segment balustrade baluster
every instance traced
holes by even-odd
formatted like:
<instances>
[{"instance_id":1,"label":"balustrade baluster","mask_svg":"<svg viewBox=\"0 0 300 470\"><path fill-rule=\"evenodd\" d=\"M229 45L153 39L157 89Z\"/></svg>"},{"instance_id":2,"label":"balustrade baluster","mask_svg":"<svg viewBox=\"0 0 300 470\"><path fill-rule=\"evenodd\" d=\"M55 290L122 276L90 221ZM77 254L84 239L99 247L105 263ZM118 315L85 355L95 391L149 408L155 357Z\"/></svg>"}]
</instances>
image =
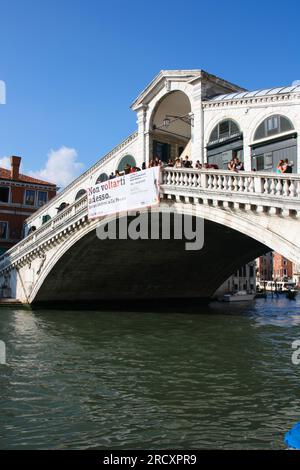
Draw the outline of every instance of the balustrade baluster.
<instances>
[{"instance_id":1,"label":"balustrade baluster","mask_svg":"<svg viewBox=\"0 0 300 470\"><path fill-rule=\"evenodd\" d=\"M211 174L208 174L208 189L210 190L212 189L213 179Z\"/></svg>"},{"instance_id":2,"label":"balustrade baluster","mask_svg":"<svg viewBox=\"0 0 300 470\"><path fill-rule=\"evenodd\" d=\"M289 184L289 180L285 179L283 186L283 195L285 196L289 196L290 190Z\"/></svg>"},{"instance_id":3,"label":"balustrade baluster","mask_svg":"<svg viewBox=\"0 0 300 470\"><path fill-rule=\"evenodd\" d=\"M265 178L265 181L263 186L264 190L264 194L268 194L269 192L269 182L268 178Z\"/></svg>"},{"instance_id":4,"label":"balustrade baluster","mask_svg":"<svg viewBox=\"0 0 300 470\"><path fill-rule=\"evenodd\" d=\"M254 178L250 177L249 176L248 192L253 193L255 191L255 187Z\"/></svg>"},{"instance_id":5,"label":"balustrade baluster","mask_svg":"<svg viewBox=\"0 0 300 470\"><path fill-rule=\"evenodd\" d=\"M281 179L279 179L277 180L276 189L276 195L278 196L282 195L282 191L283 187L281 181Z\"/></svg>"},{"instance_id":6,"label":"balustrade baluster","mask_svg":"<svg viewBox=\"0 0 300 470\"><path fill-rule=\"evenodd\" d=\"M270 191L269 194L274 195L275 193L276 185L275 180L276 179L272 178L271 177L270 188L269 187Z\"/></svg>"},{"instance_id":7,"label":"balustrade baluster","mask_svg":"<svg viewBox=\"0 0 300 470\"><path fill-rule=\"evenodd\" d=\"M171 171L167 171L167 175L166 182L167 185L170 185L172 180L172 175Z\"/></svg>"},{"instance_id":8,"label":"balustrade baluster","mask_svg":"<svg viewBox=\"0 0 300 470\"><path fill-rule=\"evenodd\" d=\"M240 176L239 179L239 192L243 192L245 188L245 186L244 181L245 181L243 176Z\"/></svg>"},{"instance_id":9,"label":"balustrade baluster","mask_svg":"<svg viewBox=\"0 0 300 470\"><path fill-rule=\"evenodd\" d=\"M218 189L218 177L219 176L215 175L213 177L213 189Z\"/></svg>"},{"instance_id":10,"label":"balustrade baluster","mask_svg":"<svg viewBox=\"0 0 300 470\"><path fill-rule=\"evenodd\" d=\"M218 190L223 190L223 177L222 175L218 175Z\"/></svg>"},{"instance_id":11,"label":"balustrade baluster","mask_svg":"<svg viewBox=\"0 0 300 470\"><path fill-rule=\"evenodd\" d=\"M295 197L296 195L296 187L294 183L294 180L291 180L290 183L289 189L289 193L290 197Z\"/></svg>"},{"instance_id":12,"label":"balustrade baluster","mask_svg":"<svg viewBox=\"0 0 300 470\"><path fill-rule=\"evenodd\" d=\"M234 191L238 191L238 179L235 175L233 178L233 189Z\"/></svg>"}]
</instances>

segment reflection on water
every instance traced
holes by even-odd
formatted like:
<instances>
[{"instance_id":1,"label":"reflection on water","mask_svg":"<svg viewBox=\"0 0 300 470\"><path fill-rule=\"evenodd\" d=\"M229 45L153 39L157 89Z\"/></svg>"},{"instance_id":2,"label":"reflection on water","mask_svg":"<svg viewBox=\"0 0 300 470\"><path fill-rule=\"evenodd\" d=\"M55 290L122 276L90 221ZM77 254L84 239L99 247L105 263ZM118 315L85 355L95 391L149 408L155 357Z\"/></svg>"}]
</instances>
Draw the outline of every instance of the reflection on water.
<instances>
[{"instance_id":1,"label":"reflection on water","mask_svg":"<svg viewBox=\"0 0 300 470\"><path fill-rule=\"evenodd\" d=\"M0 310L0 338L6 342L8 364L0 367L1 424L0 432L0 448L70 448L75 449L98 448L179 448L283 448L283 434L296 422L300 420L300 367L291 363L292 341L300 338L300 301L289 301L283 297L234 305L217 303L199 307L199 313L134 313L51 311Z\"/></svg>"}]
</instances>

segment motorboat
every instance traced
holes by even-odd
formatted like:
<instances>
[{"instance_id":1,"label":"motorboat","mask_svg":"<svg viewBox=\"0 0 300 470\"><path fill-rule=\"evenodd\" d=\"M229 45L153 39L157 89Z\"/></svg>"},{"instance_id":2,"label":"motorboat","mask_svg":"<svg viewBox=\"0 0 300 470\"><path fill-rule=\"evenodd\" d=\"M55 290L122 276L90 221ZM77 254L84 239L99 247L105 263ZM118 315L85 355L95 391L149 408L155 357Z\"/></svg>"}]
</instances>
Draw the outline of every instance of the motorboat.
<instances>
[{"instance_id":1,"label":"motorboat","mask_svg":"<svg viewBox=\"0 0 300 470\"><path fill-rule=\"evenodd\" d=\"M242 291L237 291L236 293L230 294L225 294L223 297L223 301L226 302L231 302L248 301L252 301L255 297L256 294L252 292L248 292L244 290L240 290Z\"/></svg>"},{"instance_id":2,"label":"motorboat","mask_svg":"<svg viewBox=\"0 0 300 470\"><path fill-rule=\"evenodd\" d=\"M286 297L291 300L294 300L296 297L298 293L298 290L296 289L289 289L286 294Z\"/></svg>"}]
</instances>

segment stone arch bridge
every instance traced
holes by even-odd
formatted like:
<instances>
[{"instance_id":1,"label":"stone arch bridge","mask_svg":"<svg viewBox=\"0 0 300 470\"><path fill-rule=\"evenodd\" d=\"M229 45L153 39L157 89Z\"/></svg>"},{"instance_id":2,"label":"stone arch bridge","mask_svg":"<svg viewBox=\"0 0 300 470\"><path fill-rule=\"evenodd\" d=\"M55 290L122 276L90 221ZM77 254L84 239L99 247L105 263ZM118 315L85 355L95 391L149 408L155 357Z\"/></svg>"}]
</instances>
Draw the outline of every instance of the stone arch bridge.
<instances>
[{"instance_id":1,"label":"stone arch bridge","mask_svg":"<svg viewBox=\"0 0 300 470\"><path fill-rule=\"evenodd\" d=\"M80 198L28 236L0 258L0 285L11 293L12 297L29 304L64 302L150 299L191 299L210 298L221 284L242 265L271 250L275 250L296 263L300 263L300 175L278 175L273 173L241 172L237 174L222 170L203 170L164 168L161 177L161 201L159 209L163 211L170 210L204 220L204 247L197 251L185 251L185 240L172 240L152 239L145 240L117 239L98 240L96 230L99 220L88 220L86 195ZM112 219L106 218L101 223L108 223Z\"/></svg>"}]
</instances>

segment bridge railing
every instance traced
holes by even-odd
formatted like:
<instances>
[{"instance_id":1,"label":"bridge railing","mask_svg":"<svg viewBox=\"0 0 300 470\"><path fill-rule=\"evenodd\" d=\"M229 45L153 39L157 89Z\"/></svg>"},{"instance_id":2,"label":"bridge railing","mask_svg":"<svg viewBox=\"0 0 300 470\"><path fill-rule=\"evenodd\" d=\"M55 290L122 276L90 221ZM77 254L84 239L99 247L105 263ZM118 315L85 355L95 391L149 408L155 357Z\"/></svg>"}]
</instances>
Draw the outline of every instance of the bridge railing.
<instances>
[{"instance_id":1,"label":"bridge railing","mask_svg":"<svg viewBox=\"0 0 300 470\"><path fill-rule=\"evenodd\" d=\"M84 216L87 211L87 195L85 195L76 201L71 205L67 206L64 210L60 212L53 218L48 221L35 231L22 240L16 245L6 252L0 257L0 270L4 268L15 256L19 256L27 251L29 247L37 245L40 240L45 238L49 234L53 234L56 229L73 219L79 216Z\"/></svg>"},{"instance_id":2,"label":"bridge railing","mask_svg":"<svg viewBox=\"0 0 300 470\"><path fill-rule=\"evenodd\" d=\"M202 170L168 167L163 169L162 174L161 189L163 194L174 191L180 195L180 190L184 194L191 191L196 197L202 195L214 195L218 198L220 194L230 198L234 196L259 196L265 205L272 207L272 200L276 206L286 207L290 201L300 210L300 175L250 172L243 172L235 173L225 170ZM53 236L58 229L87 215L87 196L85 195L55 216L0 257L0 271L10 264L10 263L34 249L42 242Z\"/></svg>"},{"instance_id":3,"label":"bridge railing","mask_svg":"<svg viewBox=\"0 0 300 470\"><path fill-rule=\"evenodd\" d=\"M163 170L162 179L162 184L171 187L177 187L195 189L209 192L212 191L219 191L229 193L254 193L257 195L272 196L295 199L300 198L300 175L267 173L247 172L240 172L236 173L225 170L200 170L168 167Z\"/></svg>"}]
</instances>

